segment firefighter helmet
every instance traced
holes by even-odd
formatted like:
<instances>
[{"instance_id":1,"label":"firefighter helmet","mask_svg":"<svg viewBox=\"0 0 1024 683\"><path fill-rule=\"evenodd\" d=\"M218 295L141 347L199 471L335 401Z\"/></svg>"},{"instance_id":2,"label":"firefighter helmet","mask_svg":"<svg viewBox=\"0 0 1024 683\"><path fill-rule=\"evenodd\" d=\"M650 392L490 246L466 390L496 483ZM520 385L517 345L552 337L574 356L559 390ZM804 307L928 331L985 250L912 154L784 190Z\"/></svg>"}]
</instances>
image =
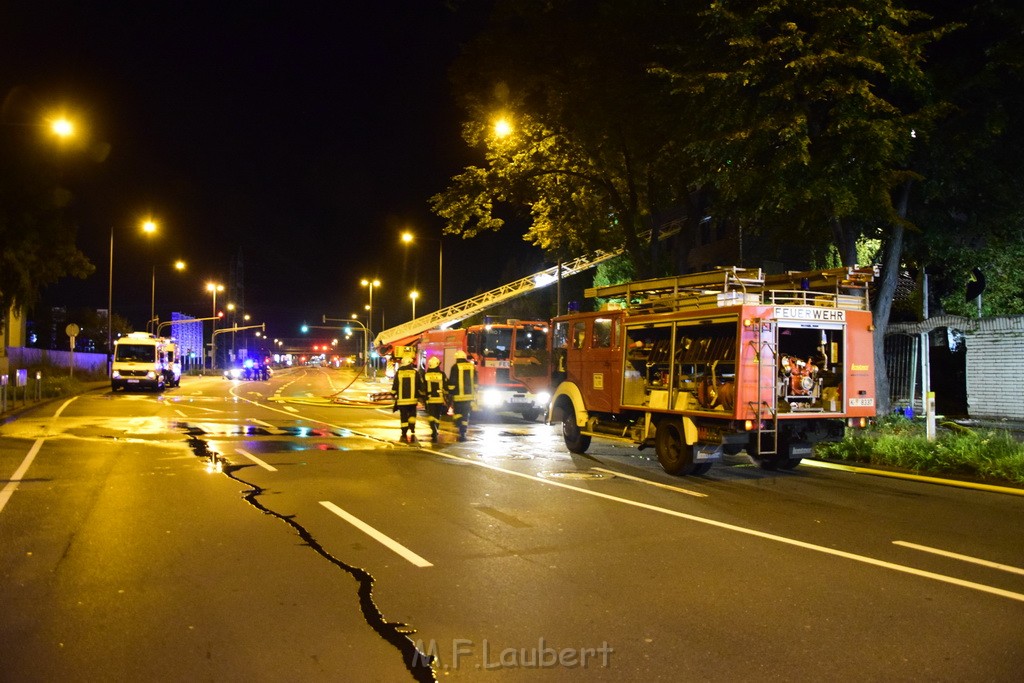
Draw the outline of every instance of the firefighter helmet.
<instances>
[{"instance_id":1,"label":"firefighter helmet","mask_svg":"<svg viewBox=\"0 0 1024 683\"><path fill-rule=\"evenodd\" d=\"M440 363L438 357L433 356L428 359L427 365L429 369L437 368Z\"/></svg>"},{"instance_id":2,"label":"firefighter helmet","mask_svg":"<svg viewBox=\"0 0 1024 683\"><path fill-rule=\"evenodd\" d=\"M467 355L465 351L459 350L460 351L456 351L455 356L454 356L456 360L463 360L467 359Z\"/></svg>"},{"instance_id":3,"label":"firefighter helmet","mask_svg":"<svg viewBox=\"0 0 1024 683\"><path fill-rule=\"evenodd\" d=\"M402 364L405 365L410 365L414 363L414 357L410 355L407 355L402 358Z\"/></svg>"}]
</instances>

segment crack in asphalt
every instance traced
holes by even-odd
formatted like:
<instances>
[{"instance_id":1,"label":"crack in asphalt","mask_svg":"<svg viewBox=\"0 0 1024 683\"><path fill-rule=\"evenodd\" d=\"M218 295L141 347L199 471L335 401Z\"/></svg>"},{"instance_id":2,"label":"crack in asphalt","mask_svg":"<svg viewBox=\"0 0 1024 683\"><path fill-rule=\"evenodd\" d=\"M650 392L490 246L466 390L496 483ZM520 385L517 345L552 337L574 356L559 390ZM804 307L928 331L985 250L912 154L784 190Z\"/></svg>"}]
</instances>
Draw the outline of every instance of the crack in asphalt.
<instances>
[{"instance_id":1,"label":"crack in asphalt","mask_svg":"<svg viewBox=\"0 0 1024 683\"><path fill-rule=\"evenodd\" d=\"M195 455L212 463L223 462L222 474L248 488L243 497L248 504L265 514L276 518L291 527L304 542L309 547L320 556L356 579L359 586L358 593L361 610L366 621L376 633L400 652L405 666L415 680L421 683L436 682L437 678L434 669L435 657L417 648L410 635L417 632L405 623L388 621L373 600L374 577L365 569L348 564L330 554L305 527L294 520L293 516L284 515L268 508L259 501L258 497L264 493L264 489L239 477L235 472L244 466L228 464L220 454L210 450L206 441L187 430L186 434L191 448Z\"/></svg>"}]
</instances>

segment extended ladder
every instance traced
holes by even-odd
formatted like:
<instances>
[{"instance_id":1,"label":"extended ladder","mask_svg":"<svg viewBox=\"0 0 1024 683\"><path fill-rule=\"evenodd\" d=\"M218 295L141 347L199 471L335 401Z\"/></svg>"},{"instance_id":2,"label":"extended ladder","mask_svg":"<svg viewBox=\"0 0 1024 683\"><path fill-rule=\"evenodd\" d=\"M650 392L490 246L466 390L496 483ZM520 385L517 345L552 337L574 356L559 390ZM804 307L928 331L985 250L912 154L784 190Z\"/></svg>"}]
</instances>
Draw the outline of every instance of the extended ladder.
<instances>
[{"instance_id":1,"label":"extended ladder","mask_svg":"<svg viewBox=\"0 0 1024 683\"><path fill-rule=\"evenodd\" d=\"M447 327L496 305L558 282L559 276L566 277L585 271L622 254L625 250L619 249L612 251L599 250L566 263L546 269L463 301L380 332L373 342L378 349L390 346L400 341L410 338L437 327ZM658 239L665 239L680 232L679 224L659 230ZM654 231L649 231L640 239L650 241Z\"/></svg>"}]
</instances>

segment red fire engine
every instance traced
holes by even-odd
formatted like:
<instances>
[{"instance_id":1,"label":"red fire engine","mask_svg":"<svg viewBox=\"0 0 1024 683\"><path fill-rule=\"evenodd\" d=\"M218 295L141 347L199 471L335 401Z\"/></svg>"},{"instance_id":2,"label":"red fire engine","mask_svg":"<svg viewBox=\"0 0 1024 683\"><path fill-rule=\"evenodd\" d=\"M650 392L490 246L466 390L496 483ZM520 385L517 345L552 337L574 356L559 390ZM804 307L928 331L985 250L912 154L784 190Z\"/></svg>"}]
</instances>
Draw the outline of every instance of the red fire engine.
<instances>
[{"instance_id":1,"label":"red fire engine","mask_svg":"<svg viewBox=\"0 0 1024 683\"><path fill-rule=\"evenodd\" d=\"M595 435L625 438L644 448L653 445L664 470L677 475L705 473L724 453L735 454L744 449L765 468L794 468L818 441L840 439L846 426L864 426L875 413L872 324L867 291L874 269L854 267L766 276L758 269L734 268L590 289L585 294L608 301L599 312L565 314L552 322L553 397L549 421L560 422L568 451L584 453Z\"/></svg>"},{"instance_id":2,"label":"red fire engine","mask_svg":"<svg viewBox=\"0 0 1024 683\"><path fill-rule=\"evenodd\" d=\"M457 329L442 329L427 331L409 345L417 345L420 363L423 368L430 357L438 357L445 372L453 365L455 351L465 351L476 366L479 405L486 410L516 412L530 422L547 410L550 395L546 390L548 382L547 372L548 322L510 320L503 324L488 323Z\"/></svg>"}]
</instances>

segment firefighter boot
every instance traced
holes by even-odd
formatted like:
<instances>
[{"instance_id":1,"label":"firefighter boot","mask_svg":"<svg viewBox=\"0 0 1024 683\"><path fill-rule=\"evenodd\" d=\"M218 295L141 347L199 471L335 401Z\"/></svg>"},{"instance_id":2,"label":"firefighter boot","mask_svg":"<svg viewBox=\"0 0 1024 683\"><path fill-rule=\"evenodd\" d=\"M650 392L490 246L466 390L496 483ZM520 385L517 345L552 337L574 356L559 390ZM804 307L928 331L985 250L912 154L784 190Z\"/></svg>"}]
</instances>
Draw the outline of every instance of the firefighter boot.
<instances>
[{"instance_id":1,"label":"firefighter boot","mask_svg":"<svg viewBox=\"0 0 1024 683\"><path fill-rule=\"evenodd\" d=\"M431 424L431 441L436 442L438 438L438 428L436 424Z\"/></svg>"}]
</instances>

